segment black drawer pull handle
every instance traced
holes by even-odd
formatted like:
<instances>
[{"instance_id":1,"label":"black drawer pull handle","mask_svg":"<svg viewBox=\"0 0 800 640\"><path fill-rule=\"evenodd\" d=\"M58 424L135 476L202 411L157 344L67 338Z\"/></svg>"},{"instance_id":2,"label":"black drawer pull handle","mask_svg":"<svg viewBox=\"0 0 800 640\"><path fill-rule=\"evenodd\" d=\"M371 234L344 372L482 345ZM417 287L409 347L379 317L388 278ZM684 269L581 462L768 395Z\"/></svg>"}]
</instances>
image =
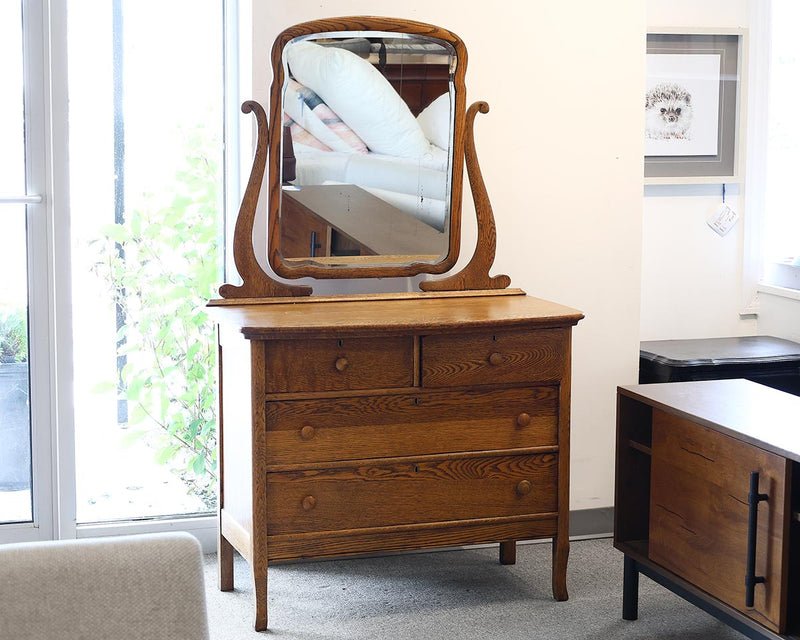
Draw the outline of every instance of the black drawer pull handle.
<instances>
[{"instance_id":1,"label":"black drawer pull handle","mask_svg":"<svg viewBox=\"0 0 800 640\"><path fill-rule=\"evenodd\" d=\"M745 607L754 607L754 597L755 585L761 583L765 583L765 576L755 576L758 507L759 503L768 500L768 494L759 493L759 472L751 472L750 477L750 490L748 496L749 511L748 524L747 553L747 560L745 582L746 590Z\"/></svg>"}]
</instances>

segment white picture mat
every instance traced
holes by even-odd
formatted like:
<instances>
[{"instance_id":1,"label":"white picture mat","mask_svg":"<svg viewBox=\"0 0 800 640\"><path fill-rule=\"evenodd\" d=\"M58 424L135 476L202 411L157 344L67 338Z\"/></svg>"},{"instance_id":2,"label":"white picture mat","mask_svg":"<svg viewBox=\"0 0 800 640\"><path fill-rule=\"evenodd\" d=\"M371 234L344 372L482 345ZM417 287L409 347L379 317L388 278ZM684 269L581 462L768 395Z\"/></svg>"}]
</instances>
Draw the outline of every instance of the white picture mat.
<instances>
[{"instance_id":1,"label":"white picture mat","mask_svg":"<svg viewBox=\"0 0 800 640\"><path fill-rule=\"evenodd\" d=\"M691 94L692 112L692 119L689 136L682 139L677 138L661 139L645 138L645 156L709 156L718 154L719 122L720 54L658 54L647 54L646 91L650 90L659 83L668 82L678 84Z\"/></svg>"}]
</instances>

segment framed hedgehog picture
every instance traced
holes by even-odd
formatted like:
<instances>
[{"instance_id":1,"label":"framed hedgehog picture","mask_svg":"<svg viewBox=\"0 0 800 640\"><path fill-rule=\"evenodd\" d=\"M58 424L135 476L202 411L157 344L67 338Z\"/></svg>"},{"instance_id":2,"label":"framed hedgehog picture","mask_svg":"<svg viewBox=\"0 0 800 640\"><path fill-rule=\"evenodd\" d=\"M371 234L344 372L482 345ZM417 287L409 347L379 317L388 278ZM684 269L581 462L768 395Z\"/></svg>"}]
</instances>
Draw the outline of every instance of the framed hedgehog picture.
<instances>
[{"instance_id":1,"label":"framed hedgehog picture","mask_svg":"<svg viewBox=\"0 0 800 640\"><path fill-rule=\"evenodd\" d=\"M646 81L644 101L645 113L645 182L649 184L735 182L740 178L739 149L741 143L742 81L741 77L744 30L688 33L684 30L663 29L647 34Z\"/></svg>"}]
</instances>

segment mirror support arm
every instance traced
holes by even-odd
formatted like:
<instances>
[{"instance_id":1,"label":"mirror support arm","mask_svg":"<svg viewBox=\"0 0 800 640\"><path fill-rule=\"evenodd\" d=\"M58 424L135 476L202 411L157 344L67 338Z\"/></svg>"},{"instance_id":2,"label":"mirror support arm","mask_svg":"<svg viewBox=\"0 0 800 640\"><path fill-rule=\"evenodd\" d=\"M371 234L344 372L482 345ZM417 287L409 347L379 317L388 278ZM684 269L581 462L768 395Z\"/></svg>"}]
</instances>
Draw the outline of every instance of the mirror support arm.
<instances>
[{"instance_id":1,"label":"mirror support arm","mask_svg":"<svg viewBox=\"0 0 800 640\"><path fill-rule=\"evenodd\" d=\"M242 106L242 113L253 112L256 118L258 132L256 150L251 173L245 192L235 226L233 242L233 255L236 268L243 281L242 285L223 284L219 289L219 295L223 298L261 298L291 296L306 296L311 294L312 287L286 284L275 280L265 273L258 262L254 251L252 235L257 205L268 154L268 126L266 114L262 106L254 101L245 101Z\"/></svg>"},{"instance_id":2,"label":"mirror support arm","mask_svg":"<svg viewBox=\"0 0 800 640\"><path fill-rule=\"evenodd\" d=\"M420 288L424 291L451 291L504 289L510 286L510 276L504 275L490 276L489 272L494 262L496 251L496 227L492 209L478 161L474 137L474 122L477 112L488 113L489 105L484 100L471 104L466 115L465 146L465 159L470 186L472 190L478 225L478 241L473 255L469 262L460 272L442 279L421 281Z\"/></svg>"}]
</instances>

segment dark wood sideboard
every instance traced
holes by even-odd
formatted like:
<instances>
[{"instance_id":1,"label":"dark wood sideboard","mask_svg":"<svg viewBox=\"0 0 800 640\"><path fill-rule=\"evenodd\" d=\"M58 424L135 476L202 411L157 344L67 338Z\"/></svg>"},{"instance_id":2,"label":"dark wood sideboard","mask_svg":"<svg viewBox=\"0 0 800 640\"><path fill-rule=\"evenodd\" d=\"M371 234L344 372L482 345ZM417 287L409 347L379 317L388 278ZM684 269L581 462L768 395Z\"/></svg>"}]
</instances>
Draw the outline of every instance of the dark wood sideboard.
<instances>
[{"instance_id":1,"label":"dark wood sideboard","mask_svg":"<svg viewBox=\"0 0 800 640\"><path fill-rule=\"evenodd\" d=\"M623 618L634 621L638 615L638 575L645 574L752 639L771 640L800 637L800 398L745 379L629 385L618 389L615 515L614 546L625 554L624 571Z\"/></svg>"}]
</instances>

